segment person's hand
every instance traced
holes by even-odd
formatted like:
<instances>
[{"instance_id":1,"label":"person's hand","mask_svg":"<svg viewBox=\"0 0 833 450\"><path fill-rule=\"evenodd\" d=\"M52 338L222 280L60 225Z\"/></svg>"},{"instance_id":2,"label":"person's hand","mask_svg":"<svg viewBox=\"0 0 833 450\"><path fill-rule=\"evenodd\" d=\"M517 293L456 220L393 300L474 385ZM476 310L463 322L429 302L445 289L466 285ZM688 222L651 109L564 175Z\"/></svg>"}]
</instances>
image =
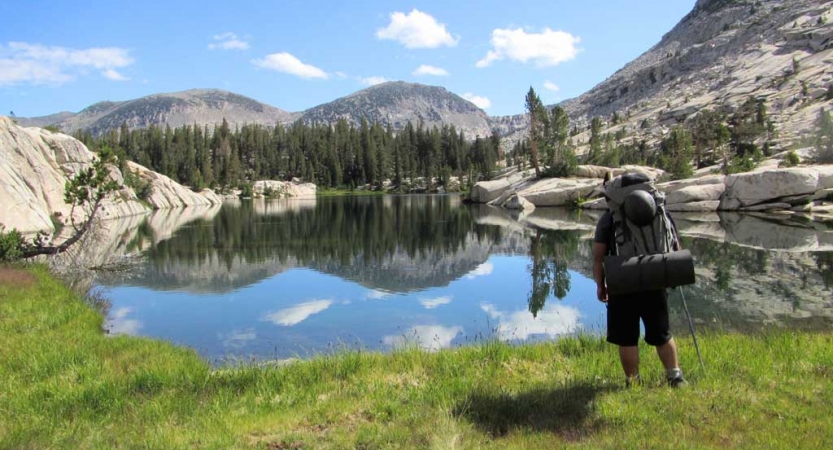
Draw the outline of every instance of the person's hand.
<instances>
[{"instance_id":1,"label":"person's hand","mask_svg":"<svg viewBox=\"0 0 833 450\"><path fill-rule=\"evenodd\" d=\"M597 296L598 300L604 303L607 303L608 299L607 290L605 284L601 284L597 286Z\"/></svg>"}]
</instances>

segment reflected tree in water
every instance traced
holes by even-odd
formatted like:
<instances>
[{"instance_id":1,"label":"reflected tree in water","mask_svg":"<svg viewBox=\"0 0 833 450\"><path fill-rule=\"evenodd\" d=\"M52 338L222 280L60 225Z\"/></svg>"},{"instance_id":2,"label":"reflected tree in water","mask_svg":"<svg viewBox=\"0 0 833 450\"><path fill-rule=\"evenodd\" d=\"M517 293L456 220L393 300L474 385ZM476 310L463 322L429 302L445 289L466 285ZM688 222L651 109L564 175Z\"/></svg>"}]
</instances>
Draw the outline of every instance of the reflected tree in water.
<instances>
[{"instance_id":1,"label":"reflected tree in water","mask_svg":"<svg viewBox=\"0 0 833 450\"><path fill-rule=\"evenodd\" d=\"M536 317L538 312L542 310L551 294L560 300L566 297L571 287L571 278L568 268L570 263L577 255L581 241L580 237L577 232L568 230L546 231L538 229L531 238L530 247L531 263L528 267L532 278L531 288L528 298L529 311Z\"/></svg>"}]
</instances>

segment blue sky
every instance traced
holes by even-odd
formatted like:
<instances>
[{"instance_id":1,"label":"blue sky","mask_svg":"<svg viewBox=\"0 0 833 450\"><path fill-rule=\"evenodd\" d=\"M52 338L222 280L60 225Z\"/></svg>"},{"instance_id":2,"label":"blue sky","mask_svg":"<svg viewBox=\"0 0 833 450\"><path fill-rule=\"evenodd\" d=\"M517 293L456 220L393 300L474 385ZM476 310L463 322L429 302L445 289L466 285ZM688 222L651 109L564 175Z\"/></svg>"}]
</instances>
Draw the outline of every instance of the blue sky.
<instances>
[{"instance_id":1,"label":"blue sky","mask_svg":"<svg viewBox=\"0 0 833 450\"><path fill-rule=\"evenodd\" d=\"M33 116L79 110L101 100L126 100L160 92L172 92L195 88L217 88L239 93L288 111L300 111L349 94L381 80L400 80L442 86L479 104L492 116L523 112L523 97L531 85L547 104L581 95L659 41L693 6L696 0L610 0L600 1L532 0L463 2L459 1L316 1L226 2L216 5L203 1L161 1L121 2L90 0L79 2L30 0L0 2L0 16L5 18L0 37L0 113Z\"/></svg>"}]
</instances>

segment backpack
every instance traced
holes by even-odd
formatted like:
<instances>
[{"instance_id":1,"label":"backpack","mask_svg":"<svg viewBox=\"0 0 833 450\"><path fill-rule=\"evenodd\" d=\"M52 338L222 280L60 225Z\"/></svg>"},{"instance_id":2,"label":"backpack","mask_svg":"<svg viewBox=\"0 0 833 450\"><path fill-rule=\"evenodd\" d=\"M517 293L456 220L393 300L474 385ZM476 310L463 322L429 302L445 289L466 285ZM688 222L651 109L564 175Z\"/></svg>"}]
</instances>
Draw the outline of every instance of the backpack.
<instances>
[{"instance_id":1,"label":"backpack","mask_svg":"<svg viewBox=\"0 0 833 450\"><path fill-rule=\"evenodd\" d=\"M605 185L604 192L608 207L613 219L613 240L610 251L615 255L628 257L665 253L677 250L679 246L675 227L665 209L665 195L656 189L653 182L647 175L640 173L629 173L614 178ZM645 223L641 226L634 222L634 217L628 217L628 213L632 211L632 204L626 205L634 200L629 200L629 195L636 191L643 191L649 195L639 194L642 198L638 200L648 203L653 200L654 205L646 204L640 212L645 211L644 207L651 206L650 213L645 212L640 220Z\"/></svg>"}]
</instances>

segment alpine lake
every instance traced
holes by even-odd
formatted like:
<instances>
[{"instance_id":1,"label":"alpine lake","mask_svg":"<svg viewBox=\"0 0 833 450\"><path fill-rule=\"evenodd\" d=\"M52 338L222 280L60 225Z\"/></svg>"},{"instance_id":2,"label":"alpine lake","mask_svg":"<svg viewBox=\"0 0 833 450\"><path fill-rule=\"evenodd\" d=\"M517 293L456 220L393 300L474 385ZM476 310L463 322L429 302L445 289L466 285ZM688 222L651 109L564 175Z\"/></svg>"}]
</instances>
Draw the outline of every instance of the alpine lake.
<instances>
[{"instance_id":1,"label":"alpine lake","mask_svg":"<svg viewBox=\"0 0 833 450\"><path fill-rule=\"evenodd\" d=\"M303 358L350 349L386 352L401 346L418 346L429 351L498 339L519 343L546 340L579 333L604 334L606 306L597 300L592 274L592 236L601 212L543 208L520 214L484 205L466 205L455 195L389 195L300 199L232 201L219 206L156 211L150 215L105 222L98 238L102 245L86 244L80 253L89 267L117 260L130 260L123 270L94 272L89 282L104 300L107 333L154 337L192 348L215 366ZM714 214L674 214L685 247L694 254L697 284L670 290L672 329L680 340L691 338L682 300L684 295L697 332L719 331L755 332L770 326L829 331L833 325L833 224L781 216Z\"/></svg>"}]
</instances>

